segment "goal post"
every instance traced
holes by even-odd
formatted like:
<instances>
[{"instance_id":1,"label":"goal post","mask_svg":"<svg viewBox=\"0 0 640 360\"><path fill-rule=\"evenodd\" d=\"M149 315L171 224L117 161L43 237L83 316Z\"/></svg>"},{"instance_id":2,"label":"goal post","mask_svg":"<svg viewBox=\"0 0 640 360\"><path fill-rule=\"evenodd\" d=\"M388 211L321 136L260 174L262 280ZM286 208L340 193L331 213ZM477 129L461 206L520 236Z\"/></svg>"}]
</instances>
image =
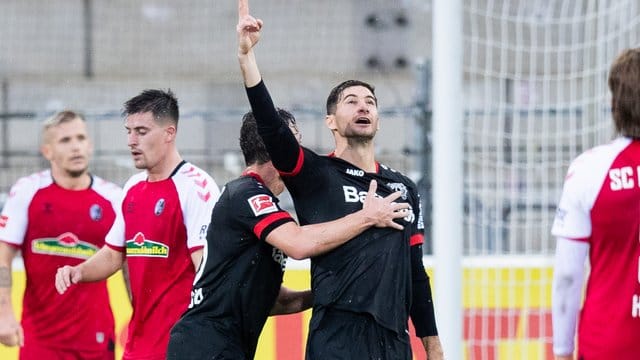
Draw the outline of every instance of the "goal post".
<instances>
[{"instance_id":1,"label":"goal post","mask_svg":"<svg viewBox=\"0 0 640 360\"><path fill-rule=\"evenodd\" d=\"M449 88L459 72L463 78L462 90L455 97L456 105L434 101L433 131L434 143L434 254L435 292L439 327L445 331L463 324L462 355L458 356L459 344L448 344L448 337L456 338L459 334L442 333L445 352L453 358L480 359L530 359L551 358L551 323L550 308L552 261L555 245L550 229L568 165L573 158L590 148L613 138L607 77L611 62L622 49L637 46L640 32L640 4L632 0L603 1L591 0L531 1L464 0L460 11L438 11L440 2L434 1L434 74L433 93L436 100L440 90L450 95ZM459 71L446 70L458 60L452 57L438 60L442 52L455 57L457 45L463 49ZM462 175L435 164L460 161ZM459 112L463 122L459 131L437 131L456 122ZM461 40L446 27L458 22L463 23ZM460 191L462 204L454 215L447 206L459 201L454 191ZM469 266L473 259L482 259L482 266ZM462 147L462 157L458 159L454 147ZM462 282L462 295L458 294L458 282ZM437 47L440 40L450 48ZM458 303L460 297L463 306L449 306ZM461 181L460 188L450 186ZM457 245L459 235L463 246Z\"/></svg>"}]
</instances>

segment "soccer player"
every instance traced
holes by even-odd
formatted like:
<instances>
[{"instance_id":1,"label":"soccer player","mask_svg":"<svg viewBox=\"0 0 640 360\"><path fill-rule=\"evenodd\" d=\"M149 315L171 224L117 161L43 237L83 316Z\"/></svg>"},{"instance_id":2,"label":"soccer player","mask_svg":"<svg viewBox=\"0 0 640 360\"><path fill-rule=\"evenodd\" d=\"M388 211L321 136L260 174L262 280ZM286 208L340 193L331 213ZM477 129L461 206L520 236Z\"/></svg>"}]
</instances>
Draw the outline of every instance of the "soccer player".
<instances>
[{"instance_id":1,"label":"soccer player","mask_svg":"<svg viewBox=\"0 0 640 360\"><path fill-rule=\"evenodd\" d=\"M551 233L557 238L552 293L553 347L557 360L574 360L576 328L577 322L577 359L608 359L625 360L638 359L640 352L640 263L640 53L640 48L624 50L615 60L610 69L608 83L612 95L611 112L617 136L612 142L590 149L573 160L568 170ZM587 258L590 265L590 273L578 322Z\"/></svg>"},{"instance_id":2,"label":"soccer player","mask_svg":"<svg viewBox=\"0 0 640 360\"><path fill-rule=\"evenodd\" d=\"M124 199L118 208L115 222L107 236L105 246L91 258L76 266L66 266L58 269L55 286L62 295L76 283L100 280L108 277L123 266L125 259L127 264L133 308L123 359L165 360L170 329L186 309L190 300L190 292L196 269L201 259L212 208L219 195L219 191L213 179L201 169L182 159L176 146L179 112L177 100L171 91L145 90L126 102L124 113L129 146L136 168L146 170L131 177L124 186Z\"/></svg>"},{"instance_id":3,"label":"soccer player","mask_svg":"<svg viewBox=\"0 0 640 360\"><path fill-rule=\"evenodd\" d=\"M197 273L189 308L172 330L168 351L168 359L253 359L260 334L268 315L297 312L311 307L310 291L294 292L281 286L287 255L299 259L317 255L336 247L372 226L389 227L399 230L403 227L392 220L406 215L407 204L394 202L401 194L397 192L384 199L375 196L376 183L372 182L362 209L332 222L299 227L288 213L280 208L277 197L284 189L284 184L272 164L258 132L252 112L243 116L240 143L247 167L241 177L226 184L213 211L208 232L203 263ZM291 127L295 127L295 119L287 111L280 109L279 114Z\"/></svg>"},{"instance_id":4,"label":"soccer player","mask_svg":"<svg viewBox=\"0 0 640 360\"><path fill-rule=\"evenodd\" d=\"M59 296L52 285L54 271L60 266L77 264L88 258L103 246L105 237L115 219L115 208L120 200L121 188L90 173L89 164L92 148L84 117L78 113L67 110L55 114L43 123L41 138L41 153L49 162L49 169L19 179L12 188L0 218L0 343L9 346L20 346L20 359L67 359L72 358L114 360L115 353L114 317L109 302L106 281L80 285L70 290L66 297ZM19 250L22 255L27 280L23 300L21 326L16 320L11 300L11 280L12 262Z\"/></svg>"},{"instance_id":5,"label":"soccer player","mask_svg":"<svg viewBox=\"0 0 640 360\"><path fill-rule=\"evenodd\" d=\"M372 86L360 81L347 81L334 88L328 97L326 123L334 136L336 147L334 152L328 156L321 156L299 145L289 128L284 125L277 112L259 72L253 48L259 39L262 22L249 15L248 0L239 0L238 57L251 107L257 121L258 129L275 167L279 170L292 197L299 220L302 225L324 222L340 218L361 208L370 180L377 180L377 194L384 196L396 191L401 191L401 201L410 204L409 214L403 218L404 231L385 228L371 228L336 249L311 259L313 310L306 350L307 359L412 359L407 327L410 316L430 360L443 358L443 354L437 331L429 281L422 263L423 229L419 198L415 184L400 173L376 161L373 140L379 124L376 98Z\"/></svg>"}]
</instances>

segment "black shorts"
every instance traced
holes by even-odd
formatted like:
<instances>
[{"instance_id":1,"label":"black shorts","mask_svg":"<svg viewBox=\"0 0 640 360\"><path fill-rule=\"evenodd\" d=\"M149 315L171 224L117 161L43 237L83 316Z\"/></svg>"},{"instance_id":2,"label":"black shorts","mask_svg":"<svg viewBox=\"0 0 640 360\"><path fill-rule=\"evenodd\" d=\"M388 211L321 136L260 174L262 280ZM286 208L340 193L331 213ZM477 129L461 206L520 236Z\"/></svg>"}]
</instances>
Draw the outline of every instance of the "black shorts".
<instances>
[{"instance_id":1,"label":"black shorts","mask_svg":"<svg viewBox=\"0 0 640 360\"><path fill-rule=\"evenodd\" d=\"M167 360L198 360L202 359L223 360L249 360L242 346L233 338L219 331L210 324L204 324L197 322L188 322L180 321L171 329L167 353Z\"/></svg>"},{"instance_id":2,"label":"black shorts","mask_svg":"<svg viewBox=\"0 0 640 360\"><path fill-rule=\"evenodd\" d=\"M306 349L306 360L332 359L357 360L369 360L373 359L386 360L412 360L412 354L408 334L399 334L377 323L371 314L365 313L358 313L333 309L324 309L319 312L314 312L311 321Z\"/></svg>"}]
</instances>

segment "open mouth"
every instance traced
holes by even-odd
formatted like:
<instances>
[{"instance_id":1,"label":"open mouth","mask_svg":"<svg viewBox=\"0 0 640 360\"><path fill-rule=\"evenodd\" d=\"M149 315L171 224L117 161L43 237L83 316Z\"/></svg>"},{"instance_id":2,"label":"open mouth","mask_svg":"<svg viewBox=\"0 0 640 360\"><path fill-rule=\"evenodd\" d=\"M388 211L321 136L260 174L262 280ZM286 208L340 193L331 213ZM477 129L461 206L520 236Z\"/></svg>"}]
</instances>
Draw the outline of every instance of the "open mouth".
<instances>
[{"instance_id":1,"label":"open mouth","mask_svg":"<svg viewBox=\"0 0 640 360\"><path fill-rule=\"evenodd\" d=\"M356 120L356 124L364 124L366 125L371 124L371 121L367 118L362 117L357 119Z\"/></svg>"}]
</instances>

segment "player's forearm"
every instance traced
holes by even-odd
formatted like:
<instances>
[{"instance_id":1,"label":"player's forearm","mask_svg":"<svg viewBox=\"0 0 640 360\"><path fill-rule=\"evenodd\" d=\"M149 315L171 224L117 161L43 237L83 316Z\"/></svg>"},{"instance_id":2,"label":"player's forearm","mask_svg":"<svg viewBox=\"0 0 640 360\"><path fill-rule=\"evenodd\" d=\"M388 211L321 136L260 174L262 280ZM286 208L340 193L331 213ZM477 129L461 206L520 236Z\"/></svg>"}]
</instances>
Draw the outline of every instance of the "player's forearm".
<instances>
[{"instance_id":1,"label":"player's forearm","mask_svg":"<svg viewBox=\"0 0 640 360\"><path fill-rule=\"evenodd\" d=\"M426 352L428 360L440 360L444 359L444 355L442 347L440 340L438 336L428 336L422 338L422 342Z\"/></svg>"},{"instance_id":2,"label":"player's forearm","mask_svg":"<svg viewBox=\"0 0 640 360\"><path fill-rule=\"evenodd\" d=\"M294 238L297 242L291 246L298 248L294 252L294 256L287 254L296 259L302 259L317 256L334 249L350 240L363 232L374 224L371 219L363 215L362 210L334 221L323 223L307 225L300 228L300 235Z\"/></svg>"},{"instance_id":3,"label":"player's forearm","mask_svg":"<svg viewBox=\"0 0 640 360\"><path fill-rule=\"evenodd\" d=\"M310 290L300 291L296 291L290 290L283 286L280 290L278 297L271 311L270 315L276 315L289 314L303 311L311 308L313 296Z\"/></svg>"},{"instance_id":4,"label":"player's forearm","mask_svg":"<svg viewBox=\"0 0 640 360\"><path fill-rule=\"evenodd\" d=\"M239 54L238 56L241 72L243 76L245 87L251 87L255 86L261 81L261 77L253 49L246 54Z\"/></svg>"},{"instance_id":5,"label":"player's forearm","mask_svg":"<svg viewBox=\"0 0 640 360\"><path fill-rule=\"evenodd\" d=\"M122 267L124 257L123 253L117 251L112 249L107 246L103 246L98 252L81 264L77 265L77 269L81 275L81 282L90 282L103 280L109 277Z\"/></svg>"},{"instance_id":6,"label":"player's forearm","mask_svg":"<svg viewBox=\"0 0 640 360\"><path fill-rule=\"evenodd\" d=\"M571 355L574 350L574 340L584 278L584 265L589 249L587 243L561 238L557 238L553 280L552 285L552 307L553 347L555 355Z\"/></svg>"},{"instance_id":7,"label":"player's forearm","mask_svg":"<svg viewBox=\"0 0 640 360\"><path fill-rule=\"evenodd\" d=\"M18 250L5 243L0 241L0 314L5 314L9 312L13 313L12 300L11 302L12 279L12 264L13 260Z\"/></svg>"},{"instance_id":8,"label":"player's forearm","mask_svg":"<svg viewBox=\"0 0 640 360\"><path fill-rule=\"evenodd\" d=\"M4 265L0 265L0 315L6 314L10 312L13 313L13 309L11 297L12 281L12 272L11 267Z\"/></svg>"}]
</instances>

